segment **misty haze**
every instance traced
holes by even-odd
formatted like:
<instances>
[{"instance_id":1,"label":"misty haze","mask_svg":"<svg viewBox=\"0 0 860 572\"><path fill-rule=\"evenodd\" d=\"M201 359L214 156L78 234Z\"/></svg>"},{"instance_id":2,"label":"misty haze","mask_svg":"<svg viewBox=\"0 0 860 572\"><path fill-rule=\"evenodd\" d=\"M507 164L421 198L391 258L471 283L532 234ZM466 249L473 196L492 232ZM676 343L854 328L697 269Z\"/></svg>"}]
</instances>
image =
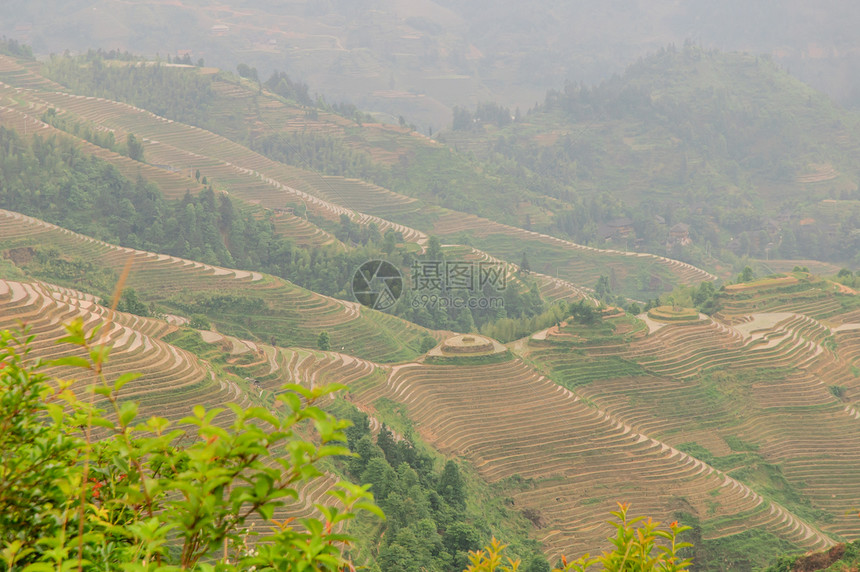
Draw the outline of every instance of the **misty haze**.
<instances>
[{"instance_id":1,"label":"misty haze","mask_svg":"<svg viewBox=\"0 0 860 572\"><path fill-rule=\"evenodd\" d=\"M509 2L430 0L3 0L0 17L0 570L366 570L374 572L770 571L855 570L860 563L860 39L860 5L848 2L561 1Z\"/></svg>"}]
</instances>

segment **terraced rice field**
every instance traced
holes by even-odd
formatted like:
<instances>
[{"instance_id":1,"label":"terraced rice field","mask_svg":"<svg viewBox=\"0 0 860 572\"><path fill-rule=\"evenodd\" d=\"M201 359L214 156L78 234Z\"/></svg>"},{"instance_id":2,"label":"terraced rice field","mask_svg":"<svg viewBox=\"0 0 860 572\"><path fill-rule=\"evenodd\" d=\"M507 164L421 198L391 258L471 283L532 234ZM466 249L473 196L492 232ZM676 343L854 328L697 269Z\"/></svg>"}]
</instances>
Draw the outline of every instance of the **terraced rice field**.
<instances>
[{"instance_id":1,"label":"terraced rice field","mask_svg":"<svg viewBox=\"0 0 860 572\"><path fill-rule=\"evenodd\" d=\"M140 372L142 377L125 385L119 393L120 400L134 400L140 403L139 417L143 419L155 415L177 421L191 414L193 406L199 404L212 408L230 402L244 406L259 405L262 401L256 395L249 395L229 378L217 375L209 366L191 353L164 342L160 338L174 329L167 322L118 312L109 317L109 310L95 303L92 296L71 289L40 283L29 283L0 280L0 330L17 328L25 322L36 338L31 347L31 357L46 360L72 355L84 355L77 347L56 343L65 333L62 325L74 319L83 319L87 329L97 324L108 324L100 342L112 345L110 359L103 372L110 381L125 372ZM309 360L305 367L291 369L289 375L277 380L279 386L284 382L314 384L348 378L349 364L363 364L355 371L364 372L368 362L347 356L332 357L316 356L317 360ZM318 515L313 503L331 504L331 498L325 495L339 479L332 475L326 475L304 484L299 490L299 497L277 510L275 516L280 519ZM80 369L46 368L45 373L87 383L91 381ZM230 423L230 415L223 414L216 418L215 424L225 427ZM268 346L267 353L283 352L284 356L303 353L301 350L277 350ZM260 527L266 523L253 519L248 523ZM331 366L326 360L342 365L340 370Z\"/></svg>"},{"instance_id":2,"label":"terraced rice field","mask_svg":"<svg viewBox=\"0 0 860 572\"><path fill-rule=\"evenodd\" d=\"M530 272L528 276L537 281L541 296L548 302L554 302L558 300L574 301L580 299L588 299L597 302L590 296L591 288L579 287L568 281L536 272ZM448 260L454 261L481 262L504 265L508 284L515 283L519 278L517 265L502 260L472 247L455 245L444 245L443 249Z\"/></svg>"},{"instance_id":3,"label":"terraced rice field","mask_svg":"<svg viewBox=\"0 0 860 572\"><path fill-rule=\"evenodd\" d=\"M516 475L528 484L512 491L515 507L537 509L541 523L536 532L550 555L599 549L609 529L599 524L618 498L630 501L638 512L669 519L680 505L701 518L705 538L720 538L757 526L806 548L829 546L828 532L852 538L859 534L854 519L838 511L860 493L854 474L860 474L860 433L855 426L860 413L836 398L826 384L843 385L849 394L858 388L848 361L860 352L860 339L849 321L837 333L839 354L825 346L831 332L826 325L801 314L757 314L733 326L707 321L689 325L665 325L625 348L601 347L597 356L557 350L546 342L530 351L528 358L555 376L577 378L570 392L518 359L482 366L408 364L383 367L346 349L338 352L276 348L261 343L222 339L234 354L251 356L234 367L249 374L251 393L246 399L266 400L285 380L309 383L347 382L355 385L349 400L372 415L379 397L403 403L424 440L446 453L466 456L489 483L501 483ZM130 280L135 288L154 280L157 263L171 268L176 279L197 274L188 284L224 284L239 280L244 290L278 289L272 279L111 247L11 213L0 216L1 248L54 244L73 256L78 241L107 267L120 268L129 255L146 276ZM181 406L217 394L234 401L244 394L234 383L214 381L202 362L156 339L171 327L156 321L121 315L110 333L120 352L160 351L162 357L146 354L146 363L166 364L181 381L153 376L155 386L186 391L169 399ZM721 471L681 451L683 445L694 441L717 457L732 454L732 438L755 445L762 461L777 467L790 486L800 489L811 505L799 507L727 468ZM55 330L65 314L47 314L44 301L23 287L9 285L0 295L4 321L35 315ZM105 312L88 295L66 288L37 285L50 305L64 299L69 316L90 308L97 317ZM714 371L781 370L786 375L727 382L722 390L711 381L698 381ZM369 312L375 328L399 339L409 332L393 330L399 319ZM309 511L308 499L320 498L333 479L307 486L306 499L290 510ZM141 389L139 395L154 407L164 402ZM117 367L143 369L118 358ZM825 523L816 516L830 515Z\"/></svg>"},{"instance_id":4,"label":"terraced rice field","mask_svg":"<svg viewBox=\"0 0 860 572\"><path fill-rule=\"evenodd\" d=\"M126 386L124 397L139 399L144 409L180 419L194 403L267 402L284 382L353 384L349 400L371 416L382 398L402 403L423 439L447 454L465 456L486 480L510 488L515 508L536 510L540 516L536 532L550 556L603 549L609 528L601 524L618 499L632 502L635 512L671 520L678 509L700 517L704 538L722 538L757 527L806 549L832 545L832 535L860 539L860 520L847 512L860 496L860 410L853 404L860 394L860 311L826 287L787 294L763 289L725 299L721 320L649 326L649 335L626 344L585 345L573 351L546 338L524 348L524 358L486 365L377 364L415 359L422 329L393 317L310 292L273 277L112 246L15 213L0 210L0 250L55 247L66 256L118 272L132 259L130 283L145 298L177 309L172 323L185 321L182 310L195 296L231 296L262 301L264 311L251 315L239 308L220 309L212 319L220 331L203 334L237 359L231 367L249 380L247 392L230 379L219 379L207 363L159 339L174 329L169 323L118 313L106 335L116 348L109 373L143 371L144 378ZM217 187L246 202L271 209L303 201L311 212L336 220L343 213L358 222L402 231L408 240L424 244L426 234L380 217L407 217L423 208L417 201L359 181L319 175L277 163L212 133L173 122L124 104L66 94L28 69L0 56L0 79L28 89L0 88L0 123L23 131L56 132L34 118L50 105L117 132L143 136L149 161L171 169L157 169L85 147L127 170L154 169L143 174L178 196L193 170L200 169ZM620 281L642 272L671 282L692 283L715 278L703 270L664 257L591 248L460 213L447 212L437 220L434 232L447 237L468 233L488 252L457 246L452 252L469 260L518 260L527 248L543 293L550 299L589 295L584 288L612 270ZM39 337L36 354L51 358L69 350L55 345L63 321L82 315L89 325L106 318L93 296L66 286L0 281L0 329L25 320ZM279 215L280 230L310 244L326 244L332 237L296 217ZM331 475L309 484L285 514L306 515L336 479ZM329 331L335 353L312 350L322 329ZM285 110L270 102L263 112L275 116ZM221 85L221 97L244 97ZM300 348L272 347L270 340Z\"/></svg>"},{"instance_id":5,"label":"terraced rice field","mask_svg":"<svg viewBox=\"0 0 860 572\"><path fill-rule=\"evenodd\" d=\"M167 199L174 200L181 199L187 191L197 195L203 188L196 180L187 174L167 170L136 161L73 136L51 126L17 108L0 105L0 125L17 131L22 134L32 134L37 133L42 137L54 137L73 142L82 153L100 158L114 165L123 176L134 181L140 176L157 185ZM5 92L0 87L0 102Z\"/></svg>"},{"instance_id":6,"label":"terraced rice field","mask_svg":"<svg viewBox=\"0 0 860 572\"><path fill-rule=\"evenodd\" d=\"M326 330L330 333L333 347L342 348L349 353L382 362L409 359L415 356L423 328L390 316L362 309L356 304L319 295L282 280L255 272L225 269L173 257L119 247L92 239L17 213L0 210L0 251L18 248L56 248L67 257L93 263L96 267L109 268L118 274L130 258L133 262L128 285L138 291L145 300L158 302L177 308L176 314L183 314L180 301L192 296L232 296L259 301L265 308L261 313L249 315L243 308L223 308L210 316L222 331L242 337L269 341L273 338L283 345L314 347L320 331Z\"/></svg>"},{"instance_id":7,"label":"terraced rice field","mask_svg":"<svg viewBox=\"0 0 860 572\"><path fill-rule=\"evenodd\" d=\"M133 399L141 401L141 415L157 414L176 420L188 415L193 403L234 401L248 403L242 392L232 385L214 380L212 371L194 355L163 342L158 338L171 329L167 323L117 312L104 334L103 342L113 345L110 361L104 371L110 379L124 372L133 371L142 373L143 377L126 385L120 393L120 399ZM57 340L66 334L61 325L76 318L82 318L87 328L108 321L108 310L92 301L87 295L70 290L37 283L25 283L0 280L0 329L14 329L25 322L37 339L32 347L33 354L42 359L53 359L64 355L81 354L78 349L68 345L57 345ZM50 374L63 375L88 381L81 372L64 368L46 370Z\"/></svg>"},{"instance_id":8,"label":"terraced rice field","mask_svg":"<svg viewBox=\"0 0 860 572\"><path fill-rule=\"evenodd\" d=\"M860 352L860 323L844 322L835 333L836 347L827 341L834 332L821 322L799 312L750 314L734 326L709 320L687 325L664 325L645 338L617 348L575 353L540 342L531 348L527 357L558 381L572 388L575 395L586 400L633 429L677 448L691 443L703 448L727 472L769 499L787 503L787 509L813 522L822 532L851 539L860 538L860 520L845 511L860 494L860 413L851 403L860 393L860 380L851 367ZM833 391L832 387L839 387L841 398Z\"/></svg>"},{"instance_id":9,"label":"terraced rice field","mask_svg":"<svg viewBox=\"0 0 860 572\"><path fill-rule=\"evenodd\" d=\"M35 62L23 64L18 62L15 58L0 54L0 82L22 88L33 89L60 89L62 86L42 76L35 71L39 64Z\"/></svg>"},{"instance_id":10,"label":"terraced rice field","mask_svg":"<svg viewBox=\"0 0 860 572\"><path fill-rule=\"evenodd\" d=\"M334 244L340 244L343 248L347 248L337 238L301 217L287 213L277 213L272 218L275 230L279 235L287 237L293 240L298 246L315 247L327 246Z\"/></svg>"},{"instance_id":11,"label":"terraced rice field","mask_svg":"<svg viewBox=\"0 0 860 572\"><path fill-rule=\"evenodd\" d=\"M742 291L727 291L720 294L721 309L718 315L722 320L730 323L742 319L745 315L757 312L789 312L801 313L816 319L829 319L845 311L846 306L855 307L860 303L853 295L838 292L837 285L827 281L806 277L799 284L786 286L751 283L751 289Z\"/></svg>"},{"instance_id":12,"label":"terraced rice field","mask_svg":"<svg viewBox=\"0 0 860 572\"><path fill-rule=\"evenodd\" d=\"M302 108L282 103L278 97L264 90L263 94L255 103L253 114L258 127L270 133L284 132L301 134L310 132L330 136L341 140L345 145L368 155L374 163L393 165L411 153L416 146L439 146L438 142L414 131L394 125L375 123L362 123L360 133L356 134L356 122L341 116L318 110L314 117L309 117ZM215 87L216 91L221 91L217 81Z\"/></svg>"},{"instance_id":13,"label":"terraced rice field","mask_svg":"<svg viewBox=\"0 0 860 572\"><path fill-rule=\"evenodd\" d=\"M520 360L484 366L451 366L411 364L393 366L387 379L353 392L353 399L369 408L381 397L404 403L422 438L447 454L464 455L491 484L516 476L529 484L512 493L515 507L537 509L542 523L536 533L552 559L563 552L576 553L605 548L609 527L600 523L619 498L632 503L638 513L668 519L680 502L700 516L709 537L720 537L758 526L804 547L829 546L832 542L811 525L727 475L642 432L548 380ZM719 507L710 513L709 506Z\"/></svg>"},{"instance_id":14,"label":"terraced rice field","mask_svg":"<svg viewBox=\"0 0 860 572\"><path fill-rule=\"evenodd\" d=\"M99 98L70 95L59 91L49 92L29 92L27 97L38 109L52 107L69 112L103 127L123 133L133 133L142 138L145 144L145 154L151 163L165 165L183 172L200 171L221 190L225 190L240 200L272 209L280 208L291 202L302 202L312 213L335 220L345 214L360 224L375 223L383 233L390 228L403 233L406 240L424 244L426 236L415 230L371 215L356 212L349 208L327 200L328 195L344 194L345 190L338 191L331 180L310 188L305 184L312 175L273 161L225 138L204 130L169 120L132 106ZM358 187L358 195L378 196L377 202L393 202L392 193L375 186L344 179L336 183L346 189ZM294 183L314 191L310 192L294 187ZM406 199L396 198L402 202L410 202Z\"/></svg>"}]
</instances>

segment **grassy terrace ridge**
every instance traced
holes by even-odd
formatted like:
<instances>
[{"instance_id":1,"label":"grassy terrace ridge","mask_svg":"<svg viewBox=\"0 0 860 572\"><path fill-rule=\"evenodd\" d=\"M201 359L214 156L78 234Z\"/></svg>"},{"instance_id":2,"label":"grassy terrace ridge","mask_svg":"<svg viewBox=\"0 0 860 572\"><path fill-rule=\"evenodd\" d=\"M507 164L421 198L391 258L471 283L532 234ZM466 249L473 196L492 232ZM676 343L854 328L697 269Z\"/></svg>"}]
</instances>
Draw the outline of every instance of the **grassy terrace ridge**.
<instances>
[{"instance_id":1,"label":"grassy terrace ridge","mask_svg":"<svg viewBox=\"0 0 860 572\"><path fill-rule=\"evenodd\" d=\"M407 240L423 243L427 233L437 232L452 236L433 222L437 218L471 220L474 216L424 205L420 201L356 179L327 176L272 161L232 141L195 127L186 126L133 107L99 98L71 95L58 91L18 91L4 101L11 110L34 115L50 107L121 135L132 133L144 140L146 157L150 164L164 166L187 175L198 169L219 189L228 190L233 198L270 209L279 209L290 203L304 203L312 213L335 220L345 213L361 224L375 223L384 232L388 227L403 232ZM666 291L676 284L715 279L709 273L668 258L644 254L637 257L618 251L596 249L478 218L476 228L488 228L501 236L485 245L489 253L511 260L520 260L523 243L547 275L565 278L581 287L593 286L602 269L612 268L623 285L618 291L633 297L645 297L645 293L631 284L636 281L656 282ZM403 144L405 149L430 147L437 148L440 144L397 128L371 126L367 135L358 127L342 128L345 133L358 130L361 136L349 139L353 144L363 146L370 140L385 148ZM558 265L558 258L575 258L579 263ZM312 232L299 230L298 237L314 237ZM306 127L311 128L320 121L309 119ZM273 100L274 108L284 104ZM338 116L325 114L329 121ZM318 240L325 242L327 238L320 234ZM517 245L512 251L508 243Z\"/></svg>"},{"instance_id":2,"label":"grassy terrace ridge","mask_svg":"<svg viewBox=\"0 0 860 572\"><path fill-rule=\"evenodd\" d=\"M133 133L145 142L145 155L151 162L187 172L198 169L219 188L227 190L237 199L271 209L281 208L292 202L302 202L313 214L336 221L342 214L361 224L376 223L382 232L390 228L404 233L407 240L423 243L427 238L422 233L368 214L363 214L324 198L324 193L312 194L300 189L303 181L295 177L295 169L270 160L230 140L207 131L169 120L133 106L103 99L72 95L58 92L26 92L27 100L42 109L60 109L119 133Z\"/></svg>"},{"instance_id":3,"label":"grassy terrace ridge","mask_svg":"<svg viewBox=\"0 0 860 572\"><path fill-rule=\"evenodd\" d=\"M672 259L647 253L628 252L582 245L553 236L498 223L485 218L434 208L427 211L439 214L430 233L439 235L449 241L466 241L474 247L500 259L511 260L520 260L523 252L527 253L532 269L550 276L563 278L579 286L592 287L601 275L613 274L616 287L620 293L635 299L648 297L672 288L671 284L691 284L718 279L715 275L694 266ZM656 291L650 289L650 283L656 281L659 285ZM641 283L649 284L648 289L642 289Z\"/></svg>"},{"instance_id":4,"label":"grassy terrace ridge","mask_svg":"<svg viewBox=\"0 0 860 572\"><path fill-rule=\"evenodd\" d=\"M794 272L784 275L776 275L745 283L728 285L717 295L720 308L719 316L729 321L735 321L750 313L757 312L777 312L792 311L805 314L815 319L829 319L860 304L856 296L841 291L836 284L805 272Z\"/></svg>"},{"instance_id":5,"label":"grassy terrace ridge","mask_svg":"<svg viewBox=\"0 0 860 572\"><path fill-rule=\"evenodd\" d=\"M322 296L296 286L287 281L255 272L225 269L173 257L113 246L10 211L0 211L0 252L16 251L26 254L32 250L55 248L71 264L90 264L117 277L129 258L134 260L128 285L136 290L145 302L153 302L173 313L183 315L203 314L223 333L269 342L274 339L279 345L315 347L320 331L327 330L331 336L331 348L342 348L348 353L382 362L407 360L416 357L424 329L409 322L360 307L356 304ZM74 280L70 280L66 286L75 286Z\"/></svg>"},{"instance_id":6,"label":"grassy terrace ridge","mask_svg":"<svg viewBox=\"0 0 860 572\"><path fill-rule=\"evenodd\" d=\"M528 344L532 346L551 345L561 347L570 347L578 349L602 347L606 349L615 349L647 335L648 331L646 323L637 317L628 315L622 311L618 312L608 308L602 317L598 312L596 318L590 323L571 317L557 325L536 333L528 339Z\"/></svg>"},{"instance_id":7,"label":"grassy terrace ridge","mask_svg":"<svg viewBox=\"0 0 860 572\"><path fill-rule=\"evenodd\" d=\"M537 282L542 297L549 302L560 300L576 300L582 298L591 299L591 288L575 285L570 281L531 270L528 275ZM527 287L522 282L518 266L470 246L456 245L442 245L445 256L450 260L473 262L482 262L504 264L508 284L516 284L523 292Z\"/></svg>"},{"instance_id":8,"label":"grassy terrace ridge","mask_svg":"<svg viewBox=\"0 0 860 572\"><path fill-rule=\"evenodd\" d=\"M778 275L770 277L764 278L750 282L725 285L725 291L728 293L734 293L747 291L757 289L764 289L776 287L781 287L794 285L799 283L798 277L793 276Z\"/></svg>"},{"instance_id":9,"label":"grassy terrace ridge","mask_svg":"<svg viewBox=\"0 0 860 572\"><path fill-rule=\"evenodd\" d=\"M359 124L353 119L322 109L316 109L309 114L308 109L273 93L264 87L263 92L258 94L258 86L252 82L234 77L216 76L213 82L215 97L213 108L224 116L231 112L253 117L257 122L256 129L263 134L283 133L297 135L309 132L332 137L344 143L346 147L366 156L375 164L390 165L396 164L420 147L443 147L439 142L407 127L364 120ZM234 140L241 140L247 135L246 131L234 123L227 123L222 134Z\"/></svg>"},{"instance_id":10,"label":"grassy terrace ridge","mask_svg":"<svg viewBox=\"0 0 860 572\"><path fill-rule=\"evenodd\" d=\"M181 199L187 190L197 195L204 187L194 179L151 165L134 160L93 144L46 124L38 118L13 107L0 106L0 125L23 134L39 135L43 138L56 137L74 142L82 153L100 158L114 165L122 175L131 180L142 177L157 184L166 198L173 200ZM10 91L0 87L0 100Z\"/></svg>"}]
</instances>

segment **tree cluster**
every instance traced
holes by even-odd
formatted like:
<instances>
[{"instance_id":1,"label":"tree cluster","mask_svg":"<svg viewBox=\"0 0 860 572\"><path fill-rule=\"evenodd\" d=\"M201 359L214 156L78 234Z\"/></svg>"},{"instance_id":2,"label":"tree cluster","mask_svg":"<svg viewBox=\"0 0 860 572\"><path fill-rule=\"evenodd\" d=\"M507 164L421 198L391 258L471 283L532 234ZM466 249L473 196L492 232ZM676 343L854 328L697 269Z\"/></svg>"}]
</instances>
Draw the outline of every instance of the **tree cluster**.
<instances>
[{"instance_id":1,"label":"tree cluster","mask_svg":"<svg viewBox=\"0 0 860 572\"><path fill-rule=\"evenodd\" d=\"M11 56L23 58L32 60L34 57L31 47L12 38L8 38L4 35L0 40L0 53Z\"/></svg>"},{"instance_id":2,"label":"tree cluster","mask_svg":"<svg viewBox=\"0 0 860 572\"><path fill-rule=\"evenodd\" d=\"M158 115L186 123L217 130L210 112L215 95L212 85L213 76L201 75L195 70L145 62L131 62L115 63L106 60L97 52L92 52L76 58L54 56L43 67L45 75L77 92L129 103L148 110Z\"/></svg>"},{"instance_id":3,"label":"tree cluster","mask_svg":"<svg viewBox=\"0 0 860 572\"><path fill-rule=\"evenodd\" d=\"M324 174L356 178L373 181L383 177L385 169L373 163L368 154L356 150L344 143L342 139L312 131L271 134L256 138L252 143L252 149L274 160Z\"/></svg>"},{"instance_id":4,"label":"tree cluster","mask_svg":"<svg viewBox=\"0 0 860 572\"><path fill-rule=\"evenodd\" d=\"M463 107L454 106L453 110L453 121L452 128L456 131L466 131L479 129L484 125L494 125L498 127L503 127L512 123L514 119L509 108L506 108L494 103L486 102L478 105L474 113Z\"/></svg>"},{"instance_id":5,"label":"tree cluster","mask_svg":"<svg viewBox=\"0 0 860 572\"><path fill-rule=\"evenodd\" d=\"M477 523L470 523L466 516L467 491L457 463L448 460L441 472L437 470L431 457L417 450L408 439L399 439L383 424L374 442L366 414L355 412L351 417L354 425L346 430L349 449L359 455L348 462L348 471L355 481L370 485L376 501L386 515L386 519L373 534L377 540L373 548L375 564L380 572L460 571L468 564L468 551L477 550L487 538L485 527Z\"/></svg>"},{"instance_id":6,"label":"tree cluster","mask_svg":"<svg viewBox=\"0 0 860 572\"><path fill-rule=\"evenodd\" d=\"M309 86L304 82L292 80L286 73L275 71L263 85L268 90L282 97L310 107L314 106L314 102L309 93ZM256 77L256 69L250 68L248 73L254 76L249 75L243 76L259 81ZM239 74L242 75L242 69Z\"/></svg>"}]
</instances>

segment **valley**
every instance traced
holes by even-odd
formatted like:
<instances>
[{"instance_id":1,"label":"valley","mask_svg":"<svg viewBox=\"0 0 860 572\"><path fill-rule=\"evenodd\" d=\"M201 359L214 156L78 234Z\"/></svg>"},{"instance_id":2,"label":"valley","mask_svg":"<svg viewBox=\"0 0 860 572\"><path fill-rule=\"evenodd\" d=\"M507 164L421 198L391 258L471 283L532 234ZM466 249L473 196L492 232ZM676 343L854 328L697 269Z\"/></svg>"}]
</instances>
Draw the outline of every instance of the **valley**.
<instances>
[{"instance_id":1,"label":"valley","mask_svg":"<svg viewBox=\"0 0 860 572\"><path fill-rule=\"evenodd\" d=\"M854 502L860 497L860 302L846 259L794 259L779 238L780 259L757 258L757 241L741 256L722 242L741 210L754 221L779 162L745 164L734 183L725 178L727 159L706 142L683 155L699 190L720 179L719 214L677 199L687 182L666 183L665 171L680 143L657 121L625 135L625 153L613 147L623 127L608 118L588 145L610 150L591 165L592 174L538 173L545 156L527 156L535 142L548 141L547 122L561 117L574 130L589 94L567 94L561 109L538 109L524 122L448 132L434 140L402 126L375 123L289 100L245 78L194 66L164 67L85 59L45 65L0 54L0 175L0 329L33 333L30 357L43 360L86 354L62 341L65 323L105 324L99 341L113 347L104 375L143 374L117 391L119 401L138 401L141 415L183 420L199 405L283 414L284 384L297 384L310 391L332 383L347 386L321 405L356 424L346 443L362 460L337 455L272 517L287 520L320 513L341 479L367 479L392 517L392 524L364 515L346 528L358 537L355 561L393 571L416 530L433 529L449 569L495 535L507 535L516 555L540 564L611 548L606 515L626 501L635 514L688 524L697 570L752 570L769 564L777 553L828 549L860 538ZM794 158L800 163L819 153L840 159L809 164L780 191L805 202L802 214L840 218L840 233L852 226L854 177L847 167L856 150L847 114L821 129L819 146ZM420 308L415 267L450 263L498 268L503 306L489 309ZM212 91L196 111L167 106L163 116L138 105L134 88L120 98L123 74L165 74L163 90L201 80ZM389 314L355 302L352 264L386 258L407 284ZM77 93L50 78L62 65L115 67L114 95ZM646 204L662 192L663 202L696 223L666 240L668 221ZM98 210L110 192L127 195L117 212ZM576 240L614 220L614 236ZM62 379L84 374L56 364L45 371ZM618 182L621 207L599 194ZM450 536L461 525L475 531L470 542ZM180 240L167 234L177 221L189 223ZM832 111L811 98L812 119ZM650 76L644 64L630 72L636 82ZM608 166L621 155L634 159L617 171ZM637 219L619 217L635 204L644 211ZM40 173L68 175L36 186ZM633 102L671 99L670 91ZM255 515L246 522L262 528L270 523ZM609 85L619 107L630 103ZM216 422L222 430L230 425L227 413ZM655 168L629 174L651 160ZM83 70L78 92L88 89ZM576 162L593 151L578 149ZM820 142L836 133L832 147Z\"/></svg>"}]
</instances>

